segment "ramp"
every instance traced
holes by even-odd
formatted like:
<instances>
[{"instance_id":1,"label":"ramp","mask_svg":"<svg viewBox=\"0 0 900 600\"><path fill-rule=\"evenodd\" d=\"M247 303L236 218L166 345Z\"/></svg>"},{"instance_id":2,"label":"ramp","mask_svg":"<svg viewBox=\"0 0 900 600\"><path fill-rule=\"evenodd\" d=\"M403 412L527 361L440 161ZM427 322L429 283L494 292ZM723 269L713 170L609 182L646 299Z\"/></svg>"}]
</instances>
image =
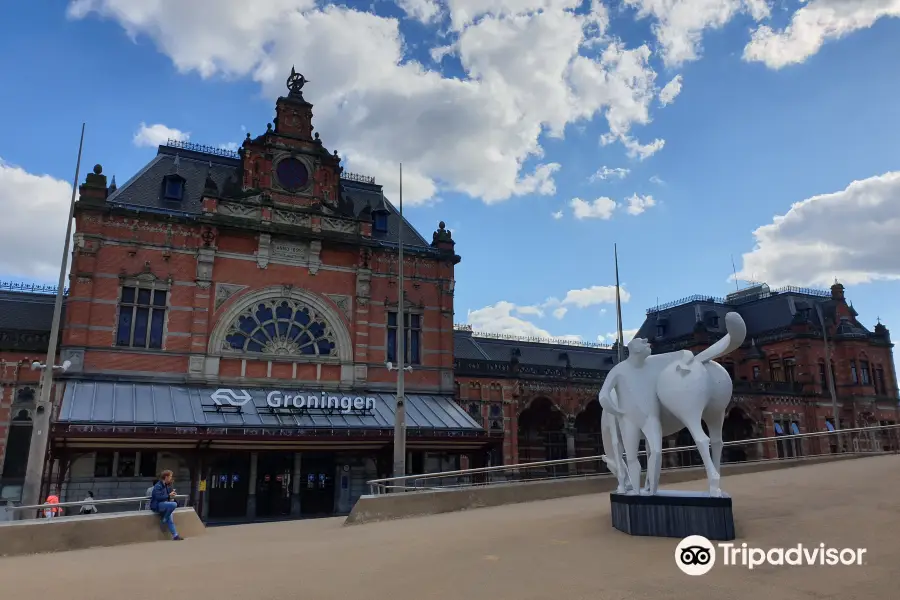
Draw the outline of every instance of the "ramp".
<instances>
[{"instance_id":1,"label":"ramp","mask_svg":"<svg viewBox=\"0 0 900 600\"><path fill-rule=\"evenodd\" d=\"M122 545L171 539L168 532L161 529L158 515L148 511L127 512L59 517L52 519L33 519L0 523L0 556L16 556ZM193 508L178 508L173 515L179 534L186 538L196 537L205 533L205 527Z\"/></svg>"}]
</instances>

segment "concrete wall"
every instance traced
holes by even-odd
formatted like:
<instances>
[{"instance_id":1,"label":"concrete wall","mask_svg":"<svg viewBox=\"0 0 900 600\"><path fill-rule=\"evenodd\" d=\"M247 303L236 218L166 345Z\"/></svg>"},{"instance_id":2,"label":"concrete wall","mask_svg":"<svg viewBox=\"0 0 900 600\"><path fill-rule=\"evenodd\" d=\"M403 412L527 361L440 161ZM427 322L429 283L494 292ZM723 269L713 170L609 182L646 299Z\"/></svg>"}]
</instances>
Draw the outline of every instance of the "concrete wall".
<instances>
[{"instance_id":1,"label":"concrete wall","mask_svg":"<svg viewBox=\"0 0 900 600\"><path fill-rule=\"evenodd\" d=\"M148 488L155 483L156 477L94 477L95 452L80 456L71 463L68 479L63 483L60 502L72 502L84 500L88 491L92 491L96 500L145 496ZM157 473L167 469L174 472L176 488L179 494L188 494L190 490L190 472L185 462L176 455L162 452L157 455L156 468ZM135 508L124 505L97 506L100 512L118 512ZM116 456L113 465L114 474L118 457ZM76 511L70 508L70 512Z\"/></svg>"},{"instance_id":2,"label":"concrete wall","mask_svg":"<svg viewBox=\"0 0 900 600\"><path fill-rule=\"evenodd\" d=\"M348 525L467 510L477 508L614 491L617 484L615 477L608 475L589 477L494 485L483 487L402 493L361 497L344 523ZM740 474L775 470L797 466L863 457L868 455L844 454L840 455L800 459L728 464L722 467L723 487L727 490L727 477ZM705 479L705 470L700 467L662 471L660 484L670 484Z\"/></svg>"},{"instance_id":3,"label":"concrete wall","mask_svg":"<svg viewBox=\"0 0 900 600\"><path fill-rule=\"evenodd\" d=\"M163 532L159 524L159 517L148 511L64 517L52 519L33 519L0 523L0 556L12 556L73 550L95 547L114 546L142 542L170 540L169 532ZM204 533L206 529L192 508L177 509L174 518L179 534L186 538L195 537Z\"/></svg>"}]
</instances>

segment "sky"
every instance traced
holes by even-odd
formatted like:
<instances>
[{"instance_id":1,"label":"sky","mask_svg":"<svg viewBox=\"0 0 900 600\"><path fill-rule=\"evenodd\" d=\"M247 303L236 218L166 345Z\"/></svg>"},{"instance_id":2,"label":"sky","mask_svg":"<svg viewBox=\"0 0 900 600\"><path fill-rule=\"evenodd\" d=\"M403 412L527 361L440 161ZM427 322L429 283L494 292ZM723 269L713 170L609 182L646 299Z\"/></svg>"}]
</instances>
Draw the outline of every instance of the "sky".
<instances>
[{"instance_id":1,"label":"sky","mask_svg":"<svg viewBox=\"0 0 900 600\"><path fill-rule=\"evenodd\" d=\"M338 3L304 0L48 0L38 3L1 3L0 22L9 24L0 40L0 207L0 280L56 283L82 121L87 123L81 178L97 163L121 185L151 160L168 137L229 149L266 128L292 65L309 80L303 93L314 105L314 125L328 148L339 152L348 171L374 176L395 204L402 161L405 215L427 239L443 219L457 243L456 321L481 331L592 342L613 342L615 329L613 245L618 245L625 335L639 327L648 307L696 294L722 296L750 282L824 288L839 279L865 325L900 326L900 70L900 0L384 0Z\"/></svg>"}]
</instances>

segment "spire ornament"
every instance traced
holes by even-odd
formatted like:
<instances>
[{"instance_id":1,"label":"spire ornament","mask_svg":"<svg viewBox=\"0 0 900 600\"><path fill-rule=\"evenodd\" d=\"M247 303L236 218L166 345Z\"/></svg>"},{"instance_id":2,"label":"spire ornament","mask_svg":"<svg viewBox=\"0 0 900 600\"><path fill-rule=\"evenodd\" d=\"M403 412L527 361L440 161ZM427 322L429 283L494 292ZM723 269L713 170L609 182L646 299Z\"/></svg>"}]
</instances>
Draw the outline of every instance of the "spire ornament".
<instances>
[{"instance_id":1,"label":"spire ornament","mask_svg":"<svg viewBox=\"0 0 900 600\"><path fill-rule=\"evenodd\" d=\"M297 73L294 67L292 67L291 73L286 82L287 87L289 91L289 96L302 98L302 89L308 81L302 74Z\"/></svg>"}]
</instances>

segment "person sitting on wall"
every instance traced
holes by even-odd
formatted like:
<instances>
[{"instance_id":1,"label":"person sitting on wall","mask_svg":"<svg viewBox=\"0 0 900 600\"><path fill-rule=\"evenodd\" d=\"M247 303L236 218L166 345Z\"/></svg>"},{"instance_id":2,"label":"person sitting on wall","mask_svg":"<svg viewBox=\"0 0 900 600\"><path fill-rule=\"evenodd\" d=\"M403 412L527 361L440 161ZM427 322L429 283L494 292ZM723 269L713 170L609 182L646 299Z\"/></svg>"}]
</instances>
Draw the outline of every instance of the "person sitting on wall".
<instances>
[{"instance_id":1,"label":"person sitting on wall","mask_svg":"<svg viewBox=\"0 0 900 600\"><path fill-rule=\"evenodd\" d=\"M173 518L173 514L177 507L175 500L176 492L171 486L173 479L173 472L170 470L165 470L160 473L159 479L152 488L150 503L150 510L160 515L160 525L165 531L166 527L171 534L173 540L178 541L183 539L177 532Z\"/></svg>"},{"instance_id":2,"label":"person sitting on wall","mask_svg":"<svg viewBox=\"0 0 900 600\"><path fill-rule=\"evenodd\" d=\"M86 496L80 509L80 514L84 515L89 514L94 514L98 513L98 509L94 503L93 504L94 498L92 491L88 491Z\"/></svg>"}]
</instances>

